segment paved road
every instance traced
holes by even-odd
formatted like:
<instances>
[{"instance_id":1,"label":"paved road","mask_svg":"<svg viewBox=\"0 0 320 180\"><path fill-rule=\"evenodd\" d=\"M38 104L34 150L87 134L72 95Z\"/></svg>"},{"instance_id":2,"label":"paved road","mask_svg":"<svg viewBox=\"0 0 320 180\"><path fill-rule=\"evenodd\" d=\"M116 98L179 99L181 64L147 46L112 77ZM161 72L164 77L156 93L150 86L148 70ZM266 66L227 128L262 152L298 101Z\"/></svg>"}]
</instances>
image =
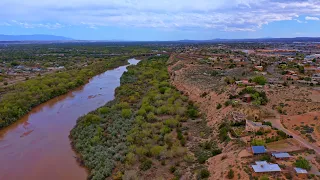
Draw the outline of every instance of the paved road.
<instances>
[{"instance_id":1,"label":"paved road","mask_svg":"<svg viewBox=\"0 0 320 180\"><path fill-rule=\"evenodd\" d=\"M280 114L274 110L270 109L268 110L273 111L276 117L271 119L267 119L265 120L271 122L273 127L278 129L281 130L289 135L290 135L296 140L306 147L310 149L313 149L316 153L320 155L320 147L317 146L312 144L306 140L302 138L302 137L287 129L283 127L283 126L280 119Z\"/></svg>"}]
</instances>

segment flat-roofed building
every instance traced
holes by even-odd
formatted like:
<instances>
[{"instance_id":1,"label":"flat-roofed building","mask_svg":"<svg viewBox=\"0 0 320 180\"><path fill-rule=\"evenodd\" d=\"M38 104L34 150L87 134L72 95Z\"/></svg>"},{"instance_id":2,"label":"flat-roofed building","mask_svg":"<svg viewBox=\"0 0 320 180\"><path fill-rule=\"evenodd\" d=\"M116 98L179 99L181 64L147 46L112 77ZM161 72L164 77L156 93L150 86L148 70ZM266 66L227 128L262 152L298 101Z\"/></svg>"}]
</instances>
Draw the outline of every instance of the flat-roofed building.
<instances>
[{"instance_id":1,"label":"flat-roofed building","mask_svg":"<svg viewBox=\"0 0 320 180\"><path fill-rule=\"evenodd\" d=\"M281 170L278 164L272 164L268 163L265 161L255 161L256 165L251 165L251 166L253 169L255 173L262 173L277 172L281 172Z\"/></svg>"},{"instance_id":2,"label":"flat-roofed building","mask_svg":"<svg viewBox=\"0 0 320 180\"><path fill-rule=\"evenodd\" d=\"M272 153L272 157L273 156L278 159L282 159L291 158L291 155L287 153Z\"/></svg>"}]
</instances>

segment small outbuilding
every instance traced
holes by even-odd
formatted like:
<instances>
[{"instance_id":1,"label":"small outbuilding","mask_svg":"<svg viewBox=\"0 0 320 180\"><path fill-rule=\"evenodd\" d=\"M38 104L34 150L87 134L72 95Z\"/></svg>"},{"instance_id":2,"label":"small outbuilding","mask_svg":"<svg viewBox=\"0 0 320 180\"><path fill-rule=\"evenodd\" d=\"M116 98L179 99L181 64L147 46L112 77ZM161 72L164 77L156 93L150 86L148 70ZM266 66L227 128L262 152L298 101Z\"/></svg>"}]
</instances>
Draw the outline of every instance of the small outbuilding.
<instances>
[{"instance_id":1,"label":"small outbuilding","mask_svg":"<svg viewBox=\"0 0 320 180\"><path fill-rule=\"evenodd\" d=\"M287 153L272 153L272 157L273 156L278 159L284 159L291 158L291 155Z\"/></svg>"},{"instance_id":2,"label":"small outbuilding","mask_svg":"<svg viewBox=\"0 0 320 180\"><path fill-rule=\"evenodd\" d=\"M243 101L247 103L250 103L252 98L253 97L249 94L245 94L243 97Z\"/></svg>"},{"instance_id":3,"label":"small outbuilding","mask_svg":"<svg viewBox=\"0 0 320 180\"><path fill-rule=\"evenodd\" d=\"M307 170L300 168L295 167L294 169L299 178L306 178L308 173Z\"/></svg>"}]
</instances>

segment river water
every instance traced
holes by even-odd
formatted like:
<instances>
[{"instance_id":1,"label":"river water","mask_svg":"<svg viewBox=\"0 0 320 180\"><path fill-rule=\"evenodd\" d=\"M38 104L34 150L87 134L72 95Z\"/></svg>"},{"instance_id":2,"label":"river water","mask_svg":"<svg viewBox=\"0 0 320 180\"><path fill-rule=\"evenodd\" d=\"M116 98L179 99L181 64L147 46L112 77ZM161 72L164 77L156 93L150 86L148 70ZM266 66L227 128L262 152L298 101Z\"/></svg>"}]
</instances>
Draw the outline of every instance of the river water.
<instances>
[{"instance_id":1,"label":"river water","mask_svg":"<svg viewBox=\"0 0 320 180\"><path fill-rule=\"evenodd\" d=\"M14 124L0 131L0 180L85 180L87 176L86 170L78 165L75 158L75 152L71 149L70 141L68 137L71 129L75 126L77 119L81 116L102 106L114 98L114 89L120 85L120 78L127 66L121 66L121 67L111 70L105 72L92 78L86 85L71 92L65 95L57 97L36 107L28 114ZM135 59L130 59L128 63L136 65L139 61Z\"/></svg>"}]
</instances>

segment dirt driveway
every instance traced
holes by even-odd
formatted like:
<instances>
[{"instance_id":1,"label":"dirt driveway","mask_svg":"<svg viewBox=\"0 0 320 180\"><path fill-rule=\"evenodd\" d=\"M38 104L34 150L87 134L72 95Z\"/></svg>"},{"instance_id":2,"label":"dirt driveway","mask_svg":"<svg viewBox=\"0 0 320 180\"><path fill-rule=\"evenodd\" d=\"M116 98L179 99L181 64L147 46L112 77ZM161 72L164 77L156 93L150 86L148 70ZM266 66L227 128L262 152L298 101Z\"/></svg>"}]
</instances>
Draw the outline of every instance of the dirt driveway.
<instances>
[{"instance_id":1,"label":"dirt driveway","mask_svg":"<svg viewBox=\"0 0 320 180\"><path fill-rule=\"evenodd\" d=\"M280 114L274 110L270 109L267 109L270 111L275 114L275 118L267 119L265 120L271 122L273 127L278 129L293 137L293 138L306 147L310 149L313 149L316 153L320 155L320 148L310 143L306 140L302 138L302 137L287 129L283 127L283 126L280 119Z\"/></svg>"}]
</instances>

